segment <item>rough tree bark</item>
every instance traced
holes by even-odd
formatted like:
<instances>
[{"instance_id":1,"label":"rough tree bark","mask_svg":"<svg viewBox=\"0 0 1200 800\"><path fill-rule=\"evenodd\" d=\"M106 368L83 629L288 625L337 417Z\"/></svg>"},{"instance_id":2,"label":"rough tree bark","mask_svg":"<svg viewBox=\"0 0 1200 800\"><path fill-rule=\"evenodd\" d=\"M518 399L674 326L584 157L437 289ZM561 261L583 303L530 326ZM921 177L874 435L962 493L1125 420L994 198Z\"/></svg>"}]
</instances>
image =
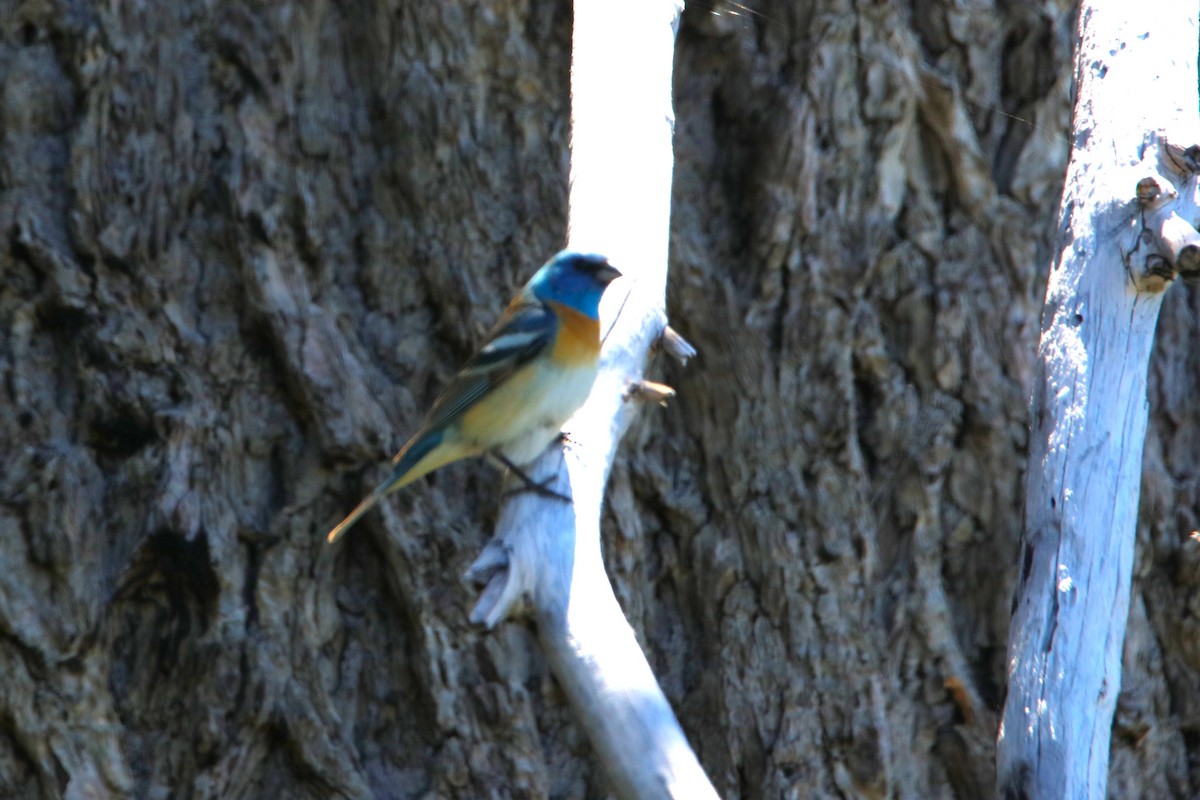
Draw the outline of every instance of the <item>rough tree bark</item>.
<instances>
[{"instance_id":1,"label":"rough tree bark","mask_svg":"<svg viewBox=\"0 0 1200 800\"><path fill-rule=\"evenodd\" d=\"M1007 799L1104 797L1108 776L1110 737L1121 681L1121 665L1129 603L1147 413L1146 376L1164 290L1179 273L1193 278L1200 274L1197 179L1200 168L1200 100L1197 95L1197 3L1184 0L1146 14L1130 4L1082 3L1076 68L1075 139L1061 205L1057 255L1049 277L1035 380L1020 578L1009 645L1009 683L998 747L999 796ZM1188 147L1172 146L1167 137L1188 142Z\"/></svg>"},{"instance_id":2,"label":"rough tree bark","mask_svg":"<svg viewBox=\"0 0 1200 800\"><path fill-rule=\"evenodd\" d=\"M0 796L602 798L608 786L525 627L507 624L486 635L467 622L474 595L459 579L496 523L498 477L483 465L455 465L395 496L332 552L321 536L369 485L520 282L560 244L566 221L571 11L557 0L471 4L398 2L94 3L77 0L0 0L0 640ZM659 360L652 370L680 392L670 409L644 415L628 433L610 481L602 540L611 582L721 797L975 798L991 794L1010 601L1017 576L1022 477L1038 318L1068 147L1073 2L714 1L686 9L675 55L676 157L668 314L703 355L684 370ZM1197 298L1174 290L1165 298L1149 378L1150 409L1129 626L1112 741L1109 796L1183 799L1200 795L1200 554L1187 536L1200 526Z\"/></svg>"}]
</instances>

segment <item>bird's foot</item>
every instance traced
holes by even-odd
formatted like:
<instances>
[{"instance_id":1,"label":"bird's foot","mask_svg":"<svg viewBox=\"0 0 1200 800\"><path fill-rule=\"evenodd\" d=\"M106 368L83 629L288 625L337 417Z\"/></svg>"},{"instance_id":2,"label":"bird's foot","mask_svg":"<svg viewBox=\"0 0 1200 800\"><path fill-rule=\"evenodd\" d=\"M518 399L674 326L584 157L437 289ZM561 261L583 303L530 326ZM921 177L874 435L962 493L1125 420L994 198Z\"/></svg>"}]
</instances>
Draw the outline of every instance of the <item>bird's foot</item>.
<instances>
[{"instance_id":1,"label":"bird's foot","mask_svg":"<svg viewBox=\"0 0 1200 800\"><path fill-rule=\"evenodd\" d=\"M555 498L568 503L573 499L548 487L555 482L554 476L539 482L530 477L526 472L500 453L494 453L495 457L507 468L522 481L522 486L505 492L505 497L528 492L532 492L544 497Z\"/></svg>"},{"instance_id":2,"label":"bird's foot","mask_svg":"<svg viewBox=\"0 0 1200 800\"><path fill-rule=\"evenodd\" d=\"M549 478L541 482L537 482L524 476L521 476L526 482L521 486L509 490L504 493L504 497L509 497L528 492L532 492L544 497L556 499L569 503L573 502L571 498L548 487L554 482L555 478Z\"/></svg>"}]
</instances>

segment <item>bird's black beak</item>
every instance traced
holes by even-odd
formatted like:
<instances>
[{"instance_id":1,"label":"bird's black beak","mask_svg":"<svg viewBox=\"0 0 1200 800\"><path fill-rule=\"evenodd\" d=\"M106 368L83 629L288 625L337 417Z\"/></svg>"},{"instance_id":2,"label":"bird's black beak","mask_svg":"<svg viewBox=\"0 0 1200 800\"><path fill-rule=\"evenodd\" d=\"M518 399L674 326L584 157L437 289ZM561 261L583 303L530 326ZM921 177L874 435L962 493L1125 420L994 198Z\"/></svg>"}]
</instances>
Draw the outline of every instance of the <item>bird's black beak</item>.
<instances>
[{"instance_id":1,"label":"bird's black beak","mask_svg":"<svg viewBox=\"0 0 1200 800\"><path fill-rule=\"evenodd\" d=\"M596 279L605 285L607 285L618 278L622 276L622 273L610 264L606 263L596 271Z\"/></svg>"}]
</instances>

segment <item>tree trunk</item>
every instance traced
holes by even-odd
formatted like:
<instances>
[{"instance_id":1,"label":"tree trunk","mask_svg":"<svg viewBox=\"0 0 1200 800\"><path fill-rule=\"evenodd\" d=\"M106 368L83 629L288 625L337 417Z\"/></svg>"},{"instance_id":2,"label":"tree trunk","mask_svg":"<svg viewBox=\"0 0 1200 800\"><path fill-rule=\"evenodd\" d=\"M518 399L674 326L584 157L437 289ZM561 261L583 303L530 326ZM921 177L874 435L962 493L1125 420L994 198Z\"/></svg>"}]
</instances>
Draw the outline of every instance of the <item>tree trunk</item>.
<instances>
[{"instance_id":1,"label":"tree trunk","mask_svg":"<svg viewBox=\"0 0 1200 800\"><path fill-rule=\"evenodd\" d=\"M565 241L571 13L565 2L152 4L0 0L0 370L3 471L0 481L0 797L604 797L610 789L525 626L480 631L467 622L475 592L459 580L495 525L499 478L483 464L453 465L389 498L335 549L322 536L362 495L520 283ZM1073 3L717 2L686 9L675 58L676 157L668 315L702 355L683 370L661 359L651 372L680 392L669 408L644 414L625 438L608 487L603 542L610 578L690 741L722 797L975 798L991 794L1011 595L1016 584L1027 423L1041 304L1068 144ZM1199 795L1200 549L1200 418L1196 296L1173 290L1165 299L1148 384L1150 410L1123 677L1113 728L1109 795L1128 799Z\"/></svg>"}]
</instances>

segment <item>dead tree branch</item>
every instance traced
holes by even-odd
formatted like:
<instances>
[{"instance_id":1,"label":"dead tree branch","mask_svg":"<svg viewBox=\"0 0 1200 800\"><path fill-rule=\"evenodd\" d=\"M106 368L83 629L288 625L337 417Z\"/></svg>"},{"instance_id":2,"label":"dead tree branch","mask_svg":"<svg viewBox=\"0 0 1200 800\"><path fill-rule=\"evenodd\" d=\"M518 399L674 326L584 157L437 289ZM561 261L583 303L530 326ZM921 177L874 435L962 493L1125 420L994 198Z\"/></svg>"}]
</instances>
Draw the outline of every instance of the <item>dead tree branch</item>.
<instances>
[{"instance_id":1,"label":"dead tree branch","mask_svg":"<svg viewBox=\"0 0 1200 800\"><path fill-rule=\"evenodd\" d=\"M998 795L1006 799L1105 797L1112 721L1121 682L1121 661L1129 604L1147 412L1146 375L1163 291L1178 274L1195 274L1198 257L1195 151L1197 124L1197 3L1172 0L1148 14L1136 4L1085 2L1080 13L1074 141L1061 207L1057 255L1047 287L1035 388L1021 570L1009 640L1007 697L998 745Z\"/></svg>"},{"instance_id":2,"label":"dead tree branch","mask_svg":"<svg viewBox=\"0 0 1200 800\"><path fill-rule=\"evenodd\" d=\"M627 402L630 387L639 383L651 345L665 335L664 309L672 168L671 78L675 32L682 6L673 0L607 2L580 0L575 6L572 84L572 154L569 247L604 253L627 276L608 293L601 319L607 330L600 374L589 400L566 427L571 437L563 455L554 449L532 467L536 477L557 472L555 490L573 497L572 505L526 493L512 498L503 506L495 535L466 577L486 585L471 618L492 627L524 605L535 621L543 649L620 796L627 798L716 798L715 792L691 750L617 602L605 572L600 547L600 518L604 488L620 437L637 405ZM694 350L670 336L671 352L682 359Z\"/></svg>"}]
</instances>

